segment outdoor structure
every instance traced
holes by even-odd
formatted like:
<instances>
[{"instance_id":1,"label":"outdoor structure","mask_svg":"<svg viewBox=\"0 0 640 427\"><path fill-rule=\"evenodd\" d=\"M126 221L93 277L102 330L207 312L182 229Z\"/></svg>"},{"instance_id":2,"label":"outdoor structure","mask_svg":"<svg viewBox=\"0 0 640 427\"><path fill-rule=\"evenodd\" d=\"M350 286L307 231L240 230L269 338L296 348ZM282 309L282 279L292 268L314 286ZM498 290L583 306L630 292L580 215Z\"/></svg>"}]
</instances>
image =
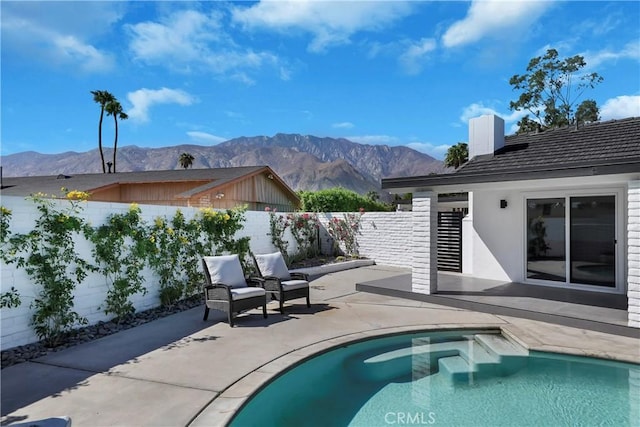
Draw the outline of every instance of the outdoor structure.
<instances>
[{"instance_id":1,"label":"outdoor structure","mask_svg":"<svg viewBox=\"0 0 640 427\"><path fill-rule=\"evenodd\" d=\"M252 166L246 167L130 172L106 174L87 174L6 178L2 180L1 195L6 196L28 196L39 192L54 196L61 195L61 188L89 192L93 201L179 206L225 208L247 205L249 210L263 210L267 206L283 211L292 211L299 206L300 200L294 191L268 166Z\"/></svg>"},{"instance_id":2,"label":"outdoor structure","mask_svg":"<svg viewBox=\"0 0 640 427\"><path fill-rule=\"evenodd\" d=\"M437 293L437 193L469 193L469 211L463 221L462 273L474 277L519 283L523 286L544 286L628 295L628 326L640 327L640 117L568 127L531 134L504 136L504 121L499 117L488 115L472 119L469 124L469 161L453 174L382 179L382 188L393 193L413 192L412 292L428 294Z\"/></svg>"}]
</instances>

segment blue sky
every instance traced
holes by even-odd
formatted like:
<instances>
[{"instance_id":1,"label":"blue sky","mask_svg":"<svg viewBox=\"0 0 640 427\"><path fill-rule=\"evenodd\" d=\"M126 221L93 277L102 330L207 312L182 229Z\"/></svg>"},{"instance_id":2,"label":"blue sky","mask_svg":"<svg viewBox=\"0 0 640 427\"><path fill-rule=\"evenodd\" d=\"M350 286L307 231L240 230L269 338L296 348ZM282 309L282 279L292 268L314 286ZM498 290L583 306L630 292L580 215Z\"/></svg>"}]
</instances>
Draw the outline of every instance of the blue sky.
<instances>
[{"instance_id":1,"label":"blue sky","mask_svg":"<svg viewBox=\"0 0 640 427\"><path fill-rule=\"evenodd\" d=\"M209 146L239 136L273 135L279 132L346 138L363 143L409 146L441 159L449 146L468 139L468 119L492 112L504 118L507 133L513 133L516 121L525 113L509 111L509 102L518 98L508 82L511 75L524 73L529 60L554 47L563 59L580 53L588 63L585 71L596 71L605 78L601 84L581 97L597 100L603 120L640 116L640 1L595 2L443 1L325 1L197 2L175 1L145 2L65 2L1 1L1 151L3 155L32 150L46 154L96 149L99 109L89 91L106 89L118 98L130 118L120 124L119 146L159 147L189 143ZM103 145L113 146L112 118L105 118Z\"/></svg>"}]
</instances>

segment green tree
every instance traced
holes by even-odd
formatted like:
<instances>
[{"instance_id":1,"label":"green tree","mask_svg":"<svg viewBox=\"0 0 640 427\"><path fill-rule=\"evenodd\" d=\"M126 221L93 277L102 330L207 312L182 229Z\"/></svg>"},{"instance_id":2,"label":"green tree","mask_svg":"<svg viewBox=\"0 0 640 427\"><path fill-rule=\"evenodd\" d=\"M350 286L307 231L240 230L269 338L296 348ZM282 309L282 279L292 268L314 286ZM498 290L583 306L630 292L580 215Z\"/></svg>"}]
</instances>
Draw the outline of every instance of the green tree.
<instances>
[{"instance_id":1,"label":"green tree","mask_svg":"<svg viewBox=\"0 0 640 427\"><path fill-rule=\"evenodd\" d=\"M461 166L468 161L468 156L469 156L467 143L460 142L455 145L451 146L448 150L443 164L447 167L453 167L457 169Z\"/></svg>"},{"instance_id":2,"label":"green tree","mask_svg":"<svg viewBox=\"0 0 640 427\"><path fill-rule=\"evenodd\" d=\"M518 133L544 130L573 124L577 121L594 121L598 119L598 109L594 100L585 101L574 110L577 101L587 89L593 88L604 79L596 73L579 73L586 65L584 58L578 55L564 59L558 59L558 52L554 49L548 49L545 54L531 59L527 67L525 74L512 76L509 83L514 89L522 92L517 100L510 102L510 110L515 111L525 110L532 114L533 120L528 114L518 122L519 128Z\"/></svg>"},{"instance_id":3,"label":"green tree","mask_svg":"<svg viewBox=\"0 0 640 427\"><path fill-rule=\"evenodd\" d=\"M189 153L185 152L183 152L179 157L179 162L181 166L185 169L186 169L192 166L194 160L195 160L194 156Z\"/></svg>"},{"instance_id":4,"label":"green tree","mask_svg":"<svg viewBox=\"0 0 640 427\"><path fill-rule=\"evenodd\" d=\"M113 172L116 173L116 158L118 138L118 119L123 120L128 119L128 115L124 112L122 107L118 100L114 96L113 99L106 104L105 110L108 116L113 116L114 120L115 130L114 144L113 159Z\"/></svg>"},{"instance_id":5,"label":"green tree","mask_svg":"<svg viewBox=\"0 0 640 427\"><path fill-rule=\"evenodd\" d=\"M584 100L579 106L575 114L575 118L577 123L586 123L595 122L600 121L599 110L596 104L595 100Z\"/></svg>"},{"instance_id":6,"label":"green tree","mask_svg":"<svg viewBox=\"0 0 640 427\"><path fill-rule=\"evenodd\" d=\"M115 100L115 98L112 94L107 91L101 90L91 91L94 101L100 105L99 129L98 136L99 150L101 158L101 162L103 173L106 173L105 161L102 143L102 124L106 105Z\"/></svg>"}]
</instances>

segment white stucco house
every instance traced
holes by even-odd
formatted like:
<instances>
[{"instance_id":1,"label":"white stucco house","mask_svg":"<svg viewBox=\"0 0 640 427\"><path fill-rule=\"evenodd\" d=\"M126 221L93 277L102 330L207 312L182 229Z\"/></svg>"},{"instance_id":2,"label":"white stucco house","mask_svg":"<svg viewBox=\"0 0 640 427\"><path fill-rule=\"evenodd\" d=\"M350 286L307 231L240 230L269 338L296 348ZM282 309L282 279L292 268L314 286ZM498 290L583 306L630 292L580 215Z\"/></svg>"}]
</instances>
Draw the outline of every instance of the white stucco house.
<instances>
[{"instance_id":1,"label":"white stucco house","mask_svg":"<svg viewBox=\"0 0 640 427\"><path fill-rule=\"evenodd\" d=\"M514 282L527 286L547 286L607 293L627 294L628 300L628 326L640 328L640 118L630 118L555 129L533 134L504 136L504 120L491 114L469 120L469 161L453 174L383 179L382 188L393 193L413 193L412 291L427 294L437 292L436 230L438 193L469 193L469 211L463 222L463 247L462 272L474 277Z\"/></svg>"}]
</instances>

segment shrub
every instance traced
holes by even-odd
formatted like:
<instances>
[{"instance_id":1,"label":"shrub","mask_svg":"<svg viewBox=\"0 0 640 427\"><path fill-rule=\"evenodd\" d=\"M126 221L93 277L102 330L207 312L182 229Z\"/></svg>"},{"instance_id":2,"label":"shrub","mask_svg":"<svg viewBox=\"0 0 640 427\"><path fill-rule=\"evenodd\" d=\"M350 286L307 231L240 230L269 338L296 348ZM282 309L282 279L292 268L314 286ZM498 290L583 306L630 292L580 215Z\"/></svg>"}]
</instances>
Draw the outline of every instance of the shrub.
<instances>
[{"instance_id":1,"label":"shrub","mask_svg":"<svg viewBox=\"0 0 640 427\"><path fill-rule=\"evenodd\" d=\"M313 192L311 191L302 191L298 193L301 200L301 210L307 212L356 212L363 208L368 211L387 211L391 210L391 206L371 199L349 190L339 187L328 189Z\"/></svg>"}]
</instances>

